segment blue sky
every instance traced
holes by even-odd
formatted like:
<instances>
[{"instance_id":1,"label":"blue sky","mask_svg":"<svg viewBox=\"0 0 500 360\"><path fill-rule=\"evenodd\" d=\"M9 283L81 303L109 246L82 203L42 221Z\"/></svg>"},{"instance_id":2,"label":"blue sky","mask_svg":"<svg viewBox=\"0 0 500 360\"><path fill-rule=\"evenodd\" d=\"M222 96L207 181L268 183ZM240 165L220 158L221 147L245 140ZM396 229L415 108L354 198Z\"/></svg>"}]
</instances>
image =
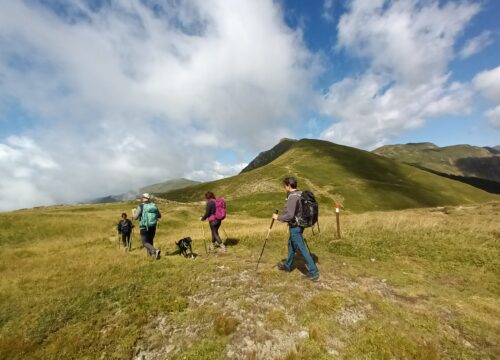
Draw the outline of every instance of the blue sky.
<instances>
[{"instance_id":1,"label":"blue sky","mask_svg":"<svg viewBox=\"0 0 500 360\"><path fill-rule=\"evenodd\" d=\"M463 143L481 146L500 145L500 4L496 1L381 0L325 1L277 0L103 1L0 0L0 170L0 210L72 201L124 191L170 178L187 177L204 181L235 174L258 153L273 146L283 137L313 137L369 150L385 144L430 141L442 146Z\"/></svg>"}]
</instances>

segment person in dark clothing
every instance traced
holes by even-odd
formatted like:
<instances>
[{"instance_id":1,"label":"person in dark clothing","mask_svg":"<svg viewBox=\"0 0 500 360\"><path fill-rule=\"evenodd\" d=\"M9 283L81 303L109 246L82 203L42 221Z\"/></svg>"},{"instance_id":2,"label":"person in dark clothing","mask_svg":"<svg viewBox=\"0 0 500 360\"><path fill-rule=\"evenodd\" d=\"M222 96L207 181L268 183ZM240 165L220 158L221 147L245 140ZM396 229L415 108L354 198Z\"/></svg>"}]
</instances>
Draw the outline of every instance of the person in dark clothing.
<instances>
[{"instance_id":1,"label":"person in dark clothing","mask_svg":"<svg viewBox=\"0 0 500 360\"><path fill-rule=\"evenodd\" d=\"M214 193L209 191L205 193L205 199L207 200L206 205L206 210L204 215L199 219L202 221L209 220L209 224L212 236L212 243L214 247L218 247L223 251L225 251L225 246L218 232L222 221L215 218L216 208L215 196Z\"/></svg>"},{"instance_id":2,"label":"person in dark clothing","mask_svg":"<svg viewBox=\"0 0 500 360\"><path fill-rule=\"evenodd\" d=\"M299 250L305 259L309 272L307 276L311 281L319 281L319 274L318 269L312 258L304 241L303 234L304 228L297 225L297 216L301 210L301 204L300 200L301 192L297 190L297 182L295 178L291 177L286 177L283 182L285 190L287 194L287 200L283 212L280 216L273 214L273 218L278 221L288 223L290 236L288 243L288 256L285 263L279 262L277 265L278 269L290 273L296 251Z\"/></svg>"},{"instance_id":3,"label":"person in dark clothing","mask_svg":"<svg viewBox=\"0 0 500 360\"><path fill-rule=\"evenodd\" d=\"M148 255L153 256L157 261L160 257L161 250L156 249L153 245L153 241L156 233L157 221L161 218L161 214L159 210L155 204L150 201L151 197L148 193L144 193L141 198L142 204L138 206L135 211L134 218L135 220L140 219L140 229L141 239L144 247L147 249Z\"/></svg>"},{"instance_id":4,"label":"person in dark clothing","mask_svg":"<svg viewBox=\"0 0 500 360\"><path fill-rule=\"evenodd\" d=\"M132 231L132 230L134 226L131 221L127 218L127 213L123 213L121 214L122 220L119 221L117 229L119 234L121 234L123 246L129 250L131 249L131 244L130 239Z\"/></svg>"}]
</instances>

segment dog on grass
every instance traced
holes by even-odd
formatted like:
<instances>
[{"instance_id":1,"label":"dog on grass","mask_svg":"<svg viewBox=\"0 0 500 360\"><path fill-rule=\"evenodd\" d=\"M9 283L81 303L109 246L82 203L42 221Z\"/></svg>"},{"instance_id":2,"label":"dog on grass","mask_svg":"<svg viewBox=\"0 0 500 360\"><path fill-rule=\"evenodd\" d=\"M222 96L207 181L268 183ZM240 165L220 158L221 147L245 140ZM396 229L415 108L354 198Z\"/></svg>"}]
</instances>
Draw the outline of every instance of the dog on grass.
<instances>
[{"instance_id":1,"label":"dog on grass","mask_svg":"<svg viewBox=\"0 0 500 360\"><path fill-rule=\"evenodd\" d=\"M189 237L185 237L177 242L176 243L179 249L181 255L182 255L187 258L194 258L195 256L192 250L191 244L193 240ZM189 253L188 255L188 251L189 249Z\"/></svg>"}]
</instances>

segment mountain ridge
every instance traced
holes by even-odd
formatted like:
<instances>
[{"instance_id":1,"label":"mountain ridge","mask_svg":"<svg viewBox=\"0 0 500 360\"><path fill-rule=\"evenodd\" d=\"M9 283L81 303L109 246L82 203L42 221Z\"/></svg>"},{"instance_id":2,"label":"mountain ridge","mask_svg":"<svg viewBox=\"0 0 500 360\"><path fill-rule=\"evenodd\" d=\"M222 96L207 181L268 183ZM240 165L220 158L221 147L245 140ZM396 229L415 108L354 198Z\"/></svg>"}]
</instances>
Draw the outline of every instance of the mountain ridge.
<instances>
[{"instance_id":1,"label":"mountain ridge","mask_svg":"<svg viewBox=\"0 0 500 360\"><path fill-rule=\"evenodd\" d=\"M438 147L430 143L423 143L415 145L414 143L404 144L386 145L371 151L376 154L428 170L449 175L465 177L466 178L478 178L496 182L500 184L500 153L496 147L480 147L464 144L442 147ZM423 146L420 144L430 144L435 147L429 147Z\"/></svg>"},{"instance_id":2,"label":"mountain ridge","mask_svg":"<svg viewBox=\"0 0 500 360\"><path fill-rule=\"evenodd\" d=\"M201 201L205 191L213 191L218 195L228 198L234 209L264 216L277 205L283 202L284 195L281 180L288 175L296 176L299 182L299 188L313 190L327 209L333 207L337 200L347 209L357 212L376 210L387 210L478 203L496 199L497 197L475 188L416 168L366 151L321 140L302 139L297 141L285 152L269 163L244 173L220 180L199 184L179 190L175 190L159 195L168 199L183 202Z\"/></svg>"},{"instance_id":3,"label":"mountain ridge","mask_svg":"<svg viewBox=\"0 0 500 360\"><path fill-rule=\"evenodd\" d=\"M279 143L270 149L266 151L260 152L245 168L241 170L240 174L250 171L268 164L283 154L290 149L293 144L299 140L284 138L279 141Z\"/></svg>"}]
</instances>

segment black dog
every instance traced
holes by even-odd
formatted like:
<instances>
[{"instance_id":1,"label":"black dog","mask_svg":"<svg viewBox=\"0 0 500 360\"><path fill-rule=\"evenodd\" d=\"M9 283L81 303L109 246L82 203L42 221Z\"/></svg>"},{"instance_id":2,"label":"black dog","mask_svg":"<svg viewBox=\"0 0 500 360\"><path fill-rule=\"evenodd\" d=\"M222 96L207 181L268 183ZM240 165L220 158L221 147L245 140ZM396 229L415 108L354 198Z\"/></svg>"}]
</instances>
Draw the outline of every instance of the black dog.
<instances>
[{"instance_id":1,"label":"black dog","mask_svg":"<svg viewBox=\"0 0 500 360\"><path fill-rule=\"evenodd\" d=\"M191 245L192 240L190 237L186 237L176 242L176 244L179 248L180 252L180 254L187 258L194 258L195 256L192 250ZM189 255L187 251L188 250L190 251Z\"/></svg>"}]
</instances>

